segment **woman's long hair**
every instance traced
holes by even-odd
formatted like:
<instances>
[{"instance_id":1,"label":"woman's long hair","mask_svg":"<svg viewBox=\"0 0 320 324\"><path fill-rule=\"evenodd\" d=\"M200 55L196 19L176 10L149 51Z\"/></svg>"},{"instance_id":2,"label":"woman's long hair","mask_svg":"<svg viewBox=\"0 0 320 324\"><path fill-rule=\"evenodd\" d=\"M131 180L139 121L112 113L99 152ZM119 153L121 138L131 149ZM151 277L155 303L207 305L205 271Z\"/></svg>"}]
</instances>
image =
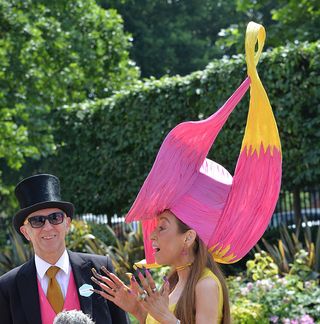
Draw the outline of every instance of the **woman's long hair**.
<instances>
[{"instance_id":1,"label":"woman's long hair","mask_svg":"<svg viewBox=\"0 0 320 324\"><path fill-rule=\"evenodd\" d=\"M221 284L223 292L223 311L222 324L230 324L230 313L228 293L225 280L223 275L217 264L213 259L207 248L200 238L197 236L193 246L194 256L194 260L189 273L188 279L175 308L174 315L180 320L182 324L195 324L195 314L196 312L195 307L196 303L195 298L195 293L196 285L207 266L217 277ZM172 291L177 283L178 279L178 273L174 270L169 276L170 290ZM178 229L182 233L184 233L191 229L177 218Z\"/></svg>"}]
</instances>

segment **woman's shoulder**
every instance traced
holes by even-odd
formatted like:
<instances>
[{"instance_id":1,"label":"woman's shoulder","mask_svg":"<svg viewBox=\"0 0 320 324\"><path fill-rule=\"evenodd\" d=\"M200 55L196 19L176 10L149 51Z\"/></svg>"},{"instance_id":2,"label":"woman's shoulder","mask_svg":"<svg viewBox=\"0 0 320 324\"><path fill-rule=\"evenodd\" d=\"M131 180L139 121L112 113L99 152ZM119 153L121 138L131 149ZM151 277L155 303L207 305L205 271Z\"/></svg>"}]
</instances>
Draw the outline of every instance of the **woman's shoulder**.
<instances>
[{"instance_id":1,"label":"woman's shoulder","mask_svg":"<svg viewBox=\"0 0 320 324\"><path fill-rule=\"evenodd\" d=\"M198 310L206 312L206 311L210 312L210 308L212 311L212 305L217 305L216 309L218 313L218 323L220 323L223 315L223 293L222 286L217 276L209 269L205 268L198 282L197 282L195 290L196 290L197 308Z\"/></svg>"},{"instance_id":2,"label":"woman's shoulder","mask_svg":"<svg viewBox=\"0 0 320 324\"><path fill-rule=\"evenodd\" d=\"M205 271L204 275L200 279L197 283L195 288L196 304L196 312L201 320L206 317L211 318L216 318L217 320L216 322L220 323L222 315L222 300L220 291L221 291L219 284L215 279L209 272Z\"/></svg>"},{"instance_id":3,"label":"woman's shoulder","mask_svg":"<svg viewBox=\"0 0 320 324\"><path fill-rule=\"evenodd\" d=\"M214 280L214 279L210 277L206 277L198 281L195 288L196 296L203 295L201 296L207 297L213 295L219 296L219 291L220 291L218 282Z\"/></svg>"},{"instance_id":4,"label":"woman's shoulder","mask_svg":"<svg viewBox=\"0 0 320 324\"><path fill-rule=\"evenodd\" d=\"M222 296L222 286L220 281L216 275L209 268L205 268L196 286L196 292L200 293L200 292L205 294L209 291L213 292L214 294L218 293L221 298Z\"/></svg>"},{"instance_id":5,"label":"woman's shoulder","mask_svg":"<svg viewBox=\"0 0 320 324\"><path fill-rule=\"evenodd\" d=\"M217 277L209 268L205 268L199 280L196 285L196 290L207 291L209 290L212 291L212 289L218 292L221 284L220 283L219 279Z\"/></svg>"},{"instance_id":6,"label":"woman's shoulder","mask_svg":"<svg viewBox=\"0 0 320 324\"><path fill-rule=\"evenodd\" d=\"M201 277L200 277L199 281L201 281L205 279L210 278L215 281L219 284L220 284L220 282L217 276L213 273L211 269L207 268L205 268L202 273Z\"/></svg>"}]
</instances>

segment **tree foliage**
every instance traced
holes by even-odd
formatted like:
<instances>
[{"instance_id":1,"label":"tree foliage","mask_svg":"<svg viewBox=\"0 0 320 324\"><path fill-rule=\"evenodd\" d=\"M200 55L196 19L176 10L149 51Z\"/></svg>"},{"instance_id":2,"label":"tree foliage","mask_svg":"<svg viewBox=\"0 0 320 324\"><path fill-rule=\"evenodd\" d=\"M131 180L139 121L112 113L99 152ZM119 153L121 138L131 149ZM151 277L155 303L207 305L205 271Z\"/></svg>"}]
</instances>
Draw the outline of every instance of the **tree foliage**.
<instances>
[{"instance_id":1,"label":"tree foliage","mask_svg":"<svg viewBox=\"0 0 320 324\"><path fill-rule=\"evenodd\" d=\"M309 41L310 42L319 40L320 20L320 4L319 0L261 0L257 1L245 0L235 0L234 3L238 14L228 28L221 30L220 34L221 38L217 40L216 45L221 46L227 53L232 54L239 52L242 48L242 38L243 33L239 33L246 25L248 21L252 20L265 26L268 34L268 47L272 48L280 46L286 43Z\"/></svg>"},{"instance_id":2,"label":"tree foliage","mask_svg":"<svg viewBox=\"0 0 320 324\"><path fill-rule=\"evenodd\" d=\"M63 105L106 97L123 86L131 84L140 74L129 58L128 51L130 47L129 36L123 32L122 18L113 10L104 10L92 0L73 1L69 0L46 1L42 0L0 0L0 160L3 168L19 169L28 157L37 158L48 155L56 148L52 135L51 112ZM0 177L0 192L5 195L7 189Z\"/></svg>"},{"instance_id":3,"label":"tree foliage","mask_svg":"<svg viewBox=\"0 0 320 324\"><path fill-rule=\"evenodd\" d=\"M185 77L167 77L159 80L149 79L111 97L94 103L77 104L61 109L56 116L56 141L62 143L57 156L53 158L44 170L56 173L62 179L65 198L73 201L77 207L77 212L109 213L123 213L127 211L151 167L161 143L169 130L181 121L202 119L210 115L222 105L246 76L246 68L243 55L232 58L212 62L204 71L194 73ZM289 45L265 54L257 67L268 94L278 123L283 150L283 181L282 188L289 190L300 186L320 183L320 152L319 147L320 133L319 96L320 72L320 42L309 44ZM232 173L240 150L248 106L248 94L234 111L215 143L208 157L222 164Z\"/></svg>"},{"instance_id":4,"label":"tree foliage","mask_svg":"<svg viewBox=\"0 0 320 324\"><path fill-rule=\"evenodd\" d=\"M164 1L152 0L97 0L104 8L116 8L124 19L125 29L131 33L133 37L132 57L141 68L144 77L180 74L184 75L200 69L202 70L212 59L243 52L244 36L243 31L247 24L251 20L264 25L268 33L268 48L274 48L290 42L299 41L315 41L319 38L320 22L320 5L319 0L261 0L257 1L247 0L168 0Z\"/></svg>"},{"instance_id":5,"label":"tree foliage","mask_svg":"<svg viewBox=\"0 0 320 324\"><path fill-rule=\"evenodd\" d=\"M125 29L131 33L133 37L132 59L141 67L142 75L146 77L154 76L160 77L166 74L171 75L177 74L185 75L199 69L204 69L208 62L215 58L223 56L220 47L213 46L221 28L225 28L229 26L237 14L233 1L191 0L176 1L138 0L100 0L99 3L106 8L116 8L123 18Z\"/></svg>"}]
</instances>

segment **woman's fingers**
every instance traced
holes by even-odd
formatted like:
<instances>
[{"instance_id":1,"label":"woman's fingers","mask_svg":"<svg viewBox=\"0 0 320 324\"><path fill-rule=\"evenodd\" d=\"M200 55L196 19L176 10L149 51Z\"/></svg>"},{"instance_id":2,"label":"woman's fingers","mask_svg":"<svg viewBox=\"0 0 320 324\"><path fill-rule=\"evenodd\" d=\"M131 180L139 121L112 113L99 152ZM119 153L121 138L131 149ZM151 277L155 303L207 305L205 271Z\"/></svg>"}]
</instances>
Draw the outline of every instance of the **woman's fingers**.
<instances>
[{"instance_id":1,"label":"woman's fingers","mask_svg":"<svg viewBox=\"0 0 320 324\"><path fill-rule=\"evenodd\" d=\"M148 283L146 279L143 275L139 270L137 270L138 276L140 280L140 282L143 288L146 289L149 287Z\"/></svg>"},{"instance_id":2,"label":"woman's fingers","mask_svg":"<svg viewBox=\"0 0 320 324\"><path fill-rule=\"evenodd\" d=\"M102 280L103 278L103 276L98 273L95 268L92 268L91 270L93 274L98 280Z\"/></svg>"},{"instance_id":3,"label":"woman's fingers","mask_svg":"<svg viewBox=\"0 0 320 324\"><path fill-rule=\"evenodd\" d=\"M170 290L170 285L168 280L166 281L165 282L163 286L162 295L163 296L167 298L169 298Z\"/></svg>"},{"instance_id":4,"label":"woman's fingers","mask_svg":"<svg viewBox=\"0 0 320 324\"><path fill-rule=\"evenodd\" d=\"M121 286L125 284L113 273L109 272L105 266L102 266L101 269L116 285L117 286Z\"/></svg>"},{"instance_id":5,"label":"woman's fingers","mask_svg":"<svg viewBox=\"0 0 320 324\"><path fill-rule=\"evenodd\" d=\"M91 277L91 280L95 283L107 293L112 297L115 297L115 291L116 293L115 289L114 289L110 287L104 283L100 281L94 277Z\"/></svg>"},{"instance_id":6,"label":"woman's fingers","mask_svg":"<svg viewBox=\"0 0 320 324\"><path fill-rule=\"evenodd\" d=\"M143 288L147 293L150 296L155 292L154 287L155 289L155 285L150 273L148 272L150 271L146 270L146 274L147 278L146 279L140 271L138 271L138 275ZM150 282L149 279L150 278L151 278L153 287L150 286ZM149 275L149 277L147 276Z\"/></svg>"},{"instance_id":7,"label":"woman's fingers","mask_svg":"<svg viewBox=\"0 0 320 324\"><path fill-rule=\"evenodd\" d=\"M115 297L106 293L103 291L95 289L91 290L95 293L96 293L100 295L104 298L111 301L115 301L114 300Z\"/></svg>"},{"instance_id":8,"label":"woman's fingers","mask_svg":"<svg viewBox=\"0 0 320 324\"><path fill-rule=\"evenodd\" d=\"M117 292L123 291L138 297L138 299L144 301L151 296L155 296L160 293L157 291L155 283L148 269L145 272L145 277L139 270L138 273L141 285L141 287L132 274L127 274L130 278L130 288L125 285L117 276L109 271L103 266L101 269L106 276L99 274L94 268L92 269L93 277L90 279L97 284L104 291L93 290L105 298L113 301L120 296Z\"/></svg>"},{"instance_id":9,"label":"woman's fingers","mask_svg":"<svg viewBox=\"0 0 320 324\"><path fill-rule=\"evenodd\" d=\"M98 279L100 283L101 281L105 284L112 289L115 290L119 289L123 284L120 280L121 284L122 285L118 285L109 277L103 276L98 273L93 267L91 270L94 276L94 277L90 278L96 283L98 283L92 279Z\"/></svg>"},{"instance_id":10,"label":"woman's fingers","mask_svg":"<svg viewBox=\"0 0 320 324\"><path fill-rule=\"evenodd\" d=\"M146 272L146 277L147 279L152 292L155 293L157 290L156 285L148 269L146 269L145 274Z\"/></svg>"},{"instance_id":11,"label":"woman's fingers","mask_svg":"<svg viewBox=\"0 0 320 324\"><path fill-rule=\"evenodd\" d=\"M164 287L165 285L168 281L168 280L167 276L163 276L163 278L162 278L164 282L161 287L159 291L161 295L162 295L164 291Z\"/></svg>"},{"instance_id":12,"label":"woman's fingers","mask_svg":"<svg viewBox=\"0 0 320 324\"><path fill-rule=\"evenodd\" d=\"M135 277L132 274L130 281L130 286L132 290L135 294L136 295L138 295L142 289L139 285Z\"/></svg>"}]
</instances>

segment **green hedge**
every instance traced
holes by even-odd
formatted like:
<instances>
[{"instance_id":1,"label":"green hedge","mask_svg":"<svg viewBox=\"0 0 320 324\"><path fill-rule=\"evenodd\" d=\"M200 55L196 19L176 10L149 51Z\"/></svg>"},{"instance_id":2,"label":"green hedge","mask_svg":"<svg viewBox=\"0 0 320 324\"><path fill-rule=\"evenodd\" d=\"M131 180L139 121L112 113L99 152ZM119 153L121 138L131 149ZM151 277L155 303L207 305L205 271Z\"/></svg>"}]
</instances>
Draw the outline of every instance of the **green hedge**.
<instances>
[{"instance_id":1,"label":"green hedge","mask_svg":"<svg viewBox=\"0 0 320 324\"><path fill-rule=\"evenodd\" d=\"M205 118L217 110L227 99L246 76L246 67L243 54L231 59L224 59L210 63L204 71L199 71L185 77L165 77L159 80L153 79L144 80L133 87L118 93L110 98L92 103L84 103L66 107L56 112L56 142L61 143L46 169L59 175L62 181L64 198L73 201L77 207L77 212L111 213L122 213L127 211L151 167L157 152L164 138L170 129L180 122L187 120L196 120ZM309 44L289 45L264 54L258 66L259 73L268 93L279 127L283 151L283 188L288 189L319 183L320 173L319 163L320 157L320 116L319 112L320 92L320 42ZM248 107L248 93L230 117L210 153L209 157L222 164L233 172L241 144Z\"/></svg>"}]
</instances>

